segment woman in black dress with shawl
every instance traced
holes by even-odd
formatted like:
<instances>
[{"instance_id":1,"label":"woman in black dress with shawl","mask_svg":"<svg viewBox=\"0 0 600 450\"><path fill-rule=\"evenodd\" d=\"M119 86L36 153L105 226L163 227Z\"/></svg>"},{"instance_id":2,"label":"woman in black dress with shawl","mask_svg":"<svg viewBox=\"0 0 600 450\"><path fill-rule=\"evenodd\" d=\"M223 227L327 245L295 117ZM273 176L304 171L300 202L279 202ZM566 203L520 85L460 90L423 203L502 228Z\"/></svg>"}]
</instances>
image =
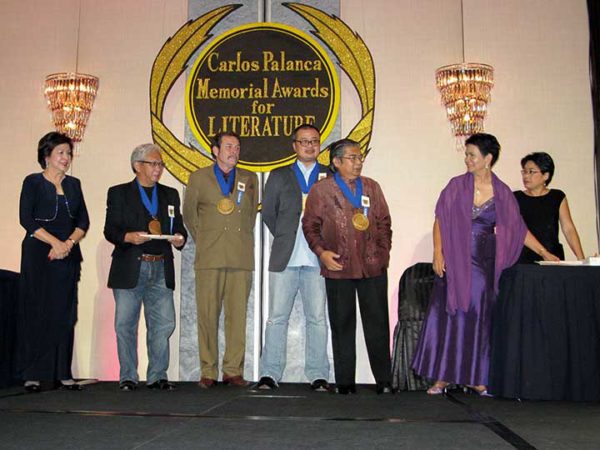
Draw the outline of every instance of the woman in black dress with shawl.
<instances>
[{"instance_id":1,"label":"woman in black dress with shawl","mask_svg":"<svg viewBox=\"0 0 600 450\"><path fill-rule=\"evenodd\" d=\"M80 390L81 386L72 380L71 366L73 350L74 327L77 317L77 285L79 280L82 257L79 245L89 226L89 219L79 180L66 174L72 161L73 144L70 138L57 132L51 132L42 137L38 146L38 161L44 172L29 175L24 180L20 198L20 222L26 231L22 246L19 308L18 312L19 344L19 369L27 392L40 392L40 381L53 381L68 390Z\"/></svg>"}]
</instances>

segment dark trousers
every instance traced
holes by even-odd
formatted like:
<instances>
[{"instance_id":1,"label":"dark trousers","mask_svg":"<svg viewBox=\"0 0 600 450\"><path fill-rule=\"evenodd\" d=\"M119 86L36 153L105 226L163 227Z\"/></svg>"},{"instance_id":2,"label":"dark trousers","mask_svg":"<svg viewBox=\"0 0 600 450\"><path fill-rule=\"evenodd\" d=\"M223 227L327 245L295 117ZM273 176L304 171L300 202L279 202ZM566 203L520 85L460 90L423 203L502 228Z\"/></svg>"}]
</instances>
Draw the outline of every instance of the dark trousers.
<instances>
[{"instance_id":1,"label":"dark trousers","mask_svg":"<svg viewBox=\"0 0 600 450\"><path fill-rule=\"evenodd\" d=\"M358 298L366 344L371 369L378 386L382 386L391 383L391 372L388 303L387 298L387 272L377 277L360 279L336 279L326 278L326 286L329 317L332 336L332 343L336 384L344 386L350 386L355 384L356 355L356 293Z\"/></svg>"}]
</instances>

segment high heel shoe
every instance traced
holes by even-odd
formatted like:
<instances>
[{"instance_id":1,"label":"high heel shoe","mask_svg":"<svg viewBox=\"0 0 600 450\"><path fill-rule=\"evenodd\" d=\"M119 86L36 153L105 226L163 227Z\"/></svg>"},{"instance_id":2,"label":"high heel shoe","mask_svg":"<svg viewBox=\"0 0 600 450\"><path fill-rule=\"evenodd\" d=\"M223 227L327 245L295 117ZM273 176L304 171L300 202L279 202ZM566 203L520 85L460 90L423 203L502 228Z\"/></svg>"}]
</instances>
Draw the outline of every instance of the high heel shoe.
<instances>
[{"instance_id":1,"label":"high heel shoe","mask_svg":"<svg viewBox=\"0 0 600 450\"><path fill-rule=\"evenodd\" d=\"M478 395L482 397L493 397L493 395L488 393L487 387L484 385L480 385L476 386L472 385L466 385L463 389L464 393L468 394L469 393L477 394Z\"/></svg>"},{"instance_id":2,"label":"high heel shoe","mask_svg":"<svg viewBox=\"0 0 600 450\"><path fill-rule=\"evenodd\" d=\"M428 396L429 395L437 395L446 394L449 383L448 383L444 381L436 381L427 391Z\"/></svg>"}]
</instances>

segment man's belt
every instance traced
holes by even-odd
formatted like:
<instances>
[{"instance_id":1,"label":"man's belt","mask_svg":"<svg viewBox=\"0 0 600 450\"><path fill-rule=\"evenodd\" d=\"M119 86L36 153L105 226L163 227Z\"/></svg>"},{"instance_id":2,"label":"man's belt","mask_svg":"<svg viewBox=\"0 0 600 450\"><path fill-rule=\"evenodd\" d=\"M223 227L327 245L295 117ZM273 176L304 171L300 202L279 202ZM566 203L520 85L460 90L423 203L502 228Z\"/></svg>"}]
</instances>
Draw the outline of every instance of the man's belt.
<instances>
[{"instance_id":1,"label":"man's belt","mask_svg":"<svg viewBox=\"0 0 600 450\"><path fill-rule=\"evenodd\" d=\"M164 259L164 255L158 255L142 254L140 258L142 261L149 262L156 262L163 261Z\"/></svg>"}]
</instances>

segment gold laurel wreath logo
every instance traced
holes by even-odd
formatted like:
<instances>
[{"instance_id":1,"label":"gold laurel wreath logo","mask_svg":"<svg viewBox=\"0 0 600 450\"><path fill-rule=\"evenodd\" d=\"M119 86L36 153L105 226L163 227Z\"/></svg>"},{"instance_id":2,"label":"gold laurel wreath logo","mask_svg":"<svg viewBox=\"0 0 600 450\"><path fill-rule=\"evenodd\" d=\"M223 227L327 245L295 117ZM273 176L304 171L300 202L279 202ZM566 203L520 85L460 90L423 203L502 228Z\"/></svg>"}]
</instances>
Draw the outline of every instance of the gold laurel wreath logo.
<instances>
[{"instance_id":1,"label":"gold laurel wreath logo","mask_svg":"<svg viewBox=\"0 0 600 450\"><path fill-rule=\"evenodd\" d=\"M187 185L190 174L198 169L212 164L214 159L195 148L189 147L179 140L163 123L163 116L166 97L177 80L186 68L187 62L198 48L211 36L210 31L225 17L242 5L228 5L213 10L185 24L170 38L164 44L153 63L150 80L150 100L151 122L153 141L163 149L163 159L169 172L180 181ZM313 7L295 3L282 4L307 20L315 28L313 32L331 51L336 57L342 70L348 75L360 98L362 116L347 137L360 143L362 153L366 155L369 151L368 147L372 134L375 92L375 75L372 56L361 37L338 18ZM319 163L329 164L329 150L325 149L319 156Z\"/></svg>"}]
</instances>

